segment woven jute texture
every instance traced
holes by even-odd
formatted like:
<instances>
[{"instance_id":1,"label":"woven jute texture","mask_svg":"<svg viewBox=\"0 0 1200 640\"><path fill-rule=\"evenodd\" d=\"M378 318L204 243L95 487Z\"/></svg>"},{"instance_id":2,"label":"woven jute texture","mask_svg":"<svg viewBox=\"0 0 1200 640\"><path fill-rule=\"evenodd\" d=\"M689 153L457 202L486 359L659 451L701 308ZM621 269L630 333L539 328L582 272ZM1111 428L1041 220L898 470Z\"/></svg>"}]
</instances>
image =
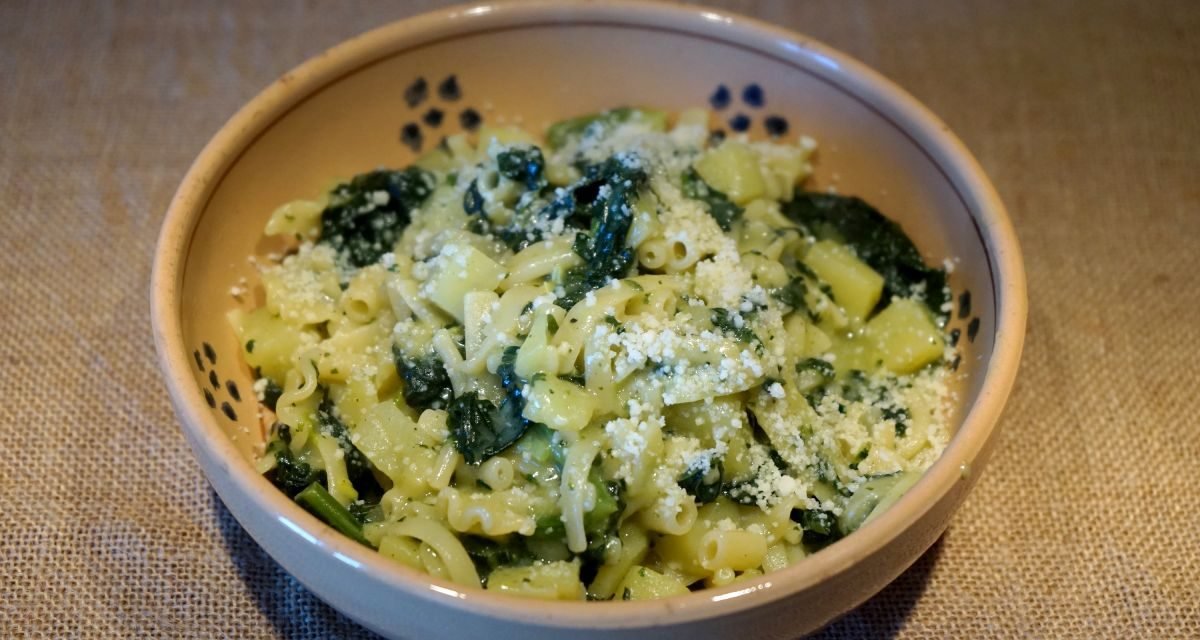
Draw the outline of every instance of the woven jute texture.
<instances>
[{"instance_id":1,"label":"woven jute texture","mask_svg":"<svg viewBox=\"0 0 1200 640\"><path fill-rule=\"evenodd\" d=\"M819 634L823 638L1200 637L1200 377L1197 373L1200 308L1200 2L985 2L815 0L800 2L725 2L722 6L800 30L855 55L906 87L947 121L981 160L1011 210L1025 252L1031 299L1026 357L1002 425L1003 437L989 468L941 541L884 592ZM0 471L0 637L366 637L370 635L313 597L251 541L214 495L187 450L158 374L148 322L148 278L156 233L173 190L204 143L236 108L285 70L351 34L440 5L436 2L166 3L21 2L0 2Z\"/></svg>"}]
</instances>

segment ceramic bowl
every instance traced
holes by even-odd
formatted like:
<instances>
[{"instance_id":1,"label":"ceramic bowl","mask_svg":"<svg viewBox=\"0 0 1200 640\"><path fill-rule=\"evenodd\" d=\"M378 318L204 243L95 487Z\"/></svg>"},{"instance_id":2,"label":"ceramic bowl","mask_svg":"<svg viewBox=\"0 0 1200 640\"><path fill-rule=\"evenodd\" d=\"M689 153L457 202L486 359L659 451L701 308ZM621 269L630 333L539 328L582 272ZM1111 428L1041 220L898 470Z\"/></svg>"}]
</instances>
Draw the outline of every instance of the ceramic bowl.
<instances>
[{"instance_id":1,"label":"ceramic bowl","mask_svg":"<svg viewBox=\"0 0 1200 640\"><path fill-rule=\"evenodd\" d=\"M727 13L649 4L536 3L457 7L392 24L345 42L284 75L237 113L214 137L187 173L167 213L157 250L152 285L152 322L161 366L187 440L216 492L253 538L314 593L352 618L385 636L423 638L623 638L794 637L818 628L867 599L906 569L938 538L978 477L994 441L997 421L1016 374L1024 334L1025 282L1016 239L1001 203L973 157L940 121L905 92L851 58L800 35ZM533 131L563 117L629 104L671 109L710 105L723 128L762 137L768 127L811 135L821 143L813 185L866 198L903 225L930 261L954 260L951 283L957 302L951 326L960 333L955 435L942 457L896 506L855 533L785 570L728 586L659 601L566 603L520 600L435 580L386 559L335 532L296 505L255 472L251 460L260 439L252 380L223 314L239 302L233 295L255 278L248 257L272 251L261 235L268 214L282 202L317 193L335 179L382 166L404 166L444 135L490 123L519 123Z\"/></svg>"}]
</instances>

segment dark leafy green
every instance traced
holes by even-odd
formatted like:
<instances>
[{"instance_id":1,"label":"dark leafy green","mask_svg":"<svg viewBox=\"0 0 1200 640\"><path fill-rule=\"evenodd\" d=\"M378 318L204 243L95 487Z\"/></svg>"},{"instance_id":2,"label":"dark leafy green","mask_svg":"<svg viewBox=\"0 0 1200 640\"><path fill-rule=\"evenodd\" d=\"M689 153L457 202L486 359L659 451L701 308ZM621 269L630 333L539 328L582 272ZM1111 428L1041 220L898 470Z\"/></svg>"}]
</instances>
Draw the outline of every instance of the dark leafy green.
<instances>
[{"instance_id":1,"label":"dark leafy green","mask_svg":"<svg viewBox=\"0 0 1200 640\"><path fill-rule=\"evenodd\" d=\"M814 357L805 359L796 363L795 370L798 376L797 381L798 385L801 389L808 390L819 388L831 382L835 377L836 373L832 364L824 359Z\"/></svg>"},{"instance_id":2,"label":"dark leafy green","mask_svg":"<svg viewBox=\"0 0 1200 640\"><path fill-rule=\"evenodd\" d=\"M289 497L293 497L311 484L320 480L324 477L324 473L313 468L309 465L293 456L285 440L277 436L267 446L266 454L275 456L276 466L265 475L269 480ZM287 429L287 425L282 425L280 429Z\"/></svg>"},{"instance_id":3,"label":"dark leafy green","mask_svg":"<svg viewBox=\"0 0 1200 640\"><path fill-rule=\"evenodd\" d=\"M573 249L585 263L568 271L562 283L564 293L557 302L561 307L570 308L589 292L607 284L610 279L625 277L634 261L634 252L625 244L633 218L635 197L647 179L647 175L635 158L615 155L604 162L589 168L584 178L570 192L572 215L590 223L590 231L577 233Z\"/></svg>"},{"instance_id":4,"label":"dark leafy green","mask_svg":"<svg viewBox=\"0 0 1200 640\"><path fill-rule=\"evenodd\" d=\"M414 409L421 410L447 407L452 397L452 387L443 363L436 355L430 354L422 358L408 358L397 348L393 346L393 354L397 371L404 384L403 395L406 403Z\"/></svg>"},{"instance_id":5,"label":"dark leafy green","mask_svg":"<svg viewBox=\"0 0 1200 640\"><path fill-rule=\"evenodd\" d=\"M762 342L749 326L748 322L743 319L741 326L738 326L734 313L724 308L713 308L711 312L710 318L714 327L742 342L753 345L760 354L763 349Z\"/></svg>"},{"instance_id":6,"label":"dark leafy green","mask_svg":"<svg viewBox=\"0 0 1200 640\"><path fill-rule=\"evenodd\" d=\"M450 431L456 447L468 463L477 464L504 450L519 438L527 426L523 418L513 419L512 411L500 412L495 404L475 393L469 393L453 399L449 405L448 416Z\"/></svg>"},{"instance_id":7,"label":"dark leafy green","mask_svg":"<svg viewBox=\"0 0 1200 640\"><path fill-rule=\"evenodd\" d=\"M336 414L334 406L327 394L319 406L316 416L321 431L335 439L342 450L348 477L358 492L371 495L381 494L382 490L375 479L369 462L363 453L351 442L349 430Z\"/></svg>"},{"instance_id":8,"label":"dark leafy green","mask_svg":"<svg viewBox=\"0 0 1200 640\"><path fill-rule=\"evenodd\" d=\"M817 509L793 509L791 513L791 520L800 524L804 530L802 540L807 545L819 547L823 547L841 538L842 534L838 526L838 517L831 512Z\"/></svg>"},{"instance_id":9,"label":"dark leafy green","mask_svg":"<svg viewBox=\"0 0 1200 640\"><path fill-rule=\"evenodd\" d=\"M894 420L894 432L896 437L902 438L906 436L911 416L907 408L903 407L883 407L882 412L883 419Z\"/></svg>"},{"instance_id":10,"label":"dark leafy green","mask_svg":"<svg viewBox=\"0 0 1200 640\"><path fill-rule=\"evenodd\" d=\"M503 567L524 566L531 564L538 557L529 550L522 536L510 536L502 541L496 540L481 536L469 535L460 535L459 539L474 563L481 578L486 584L486 579L495 569Z\"/></svg>"},{"instance_id":11,"label":"dark leafy green","mask_svg":"<svg viewBox=\"0 0 1200 640\"><path fill-rule=\"evenodd\" d=\"M422 204L436 185L433 175L415 166L401 171L379 170L355 176L350 182L338 185L330 194L330 203L321 214L320 243L327 244L337 251L340 258L355 267L362 267L376 262L385 253L389 252L410 220L410 212ZM375 192L385 192L388 196L385 203L376 203Z\"/></svg>"},{"instance_id":12,"label":"dark leafy green","mask_svg":"<svg viewBox=\"0 0 1200 640\"><path fill-rule=\"evenodd\" d=\"M807 285L804 276L798 276L793 278L785 285L771 291L771 296L794 311L804 311L815 323L818 315L809 309L806 298L807 292Z\"/></svg>"},{"instance_id":13,"label":"dark leafy green","mask_svg":"<svg viewBox=\"0 0 1200 640\"><path fill-rule=\"evenodd\" d=\"M783 205L783 213L790 219L803 225L819 237L837 238L854 248L857 255L885 279L885 294L879 303L885 306L892 296L921 296L935 313L941 313L940 308L947 300L945 271L927 266L915 246L897 223L888 219L866 202L856 197L798 190L792 201Z\"/></svg>"},{"instance_id":14,"label":"dark leafy green","mask_svg":"<svg viewBox=\"0 0 1200 640\"><path fill-rule=\"evenodd\" d=\"M526 148L511 148L497 154L497 164L500 174L512 180L523 183L526 189L530 191L537 191L548 185L544 175L545 161L541 150L535 146Z\"/></svg>"},{"instance_id":15,"label":"dark leafy green","mask_svg":"<svg viewBox=\"0 0 1200 640\"><path fill-rule=\"evenodd\" d=\"M476 179L469 184L467 189L464 193L463 203L464 211L469 214L476 215L485 215L484 201L483 197L478 188L478 180Z\"/></svg>"},{"instance_id":16,"label":"dark leafy green","mask_svg":"<svg viewBox=\"0 0 1200 640\"><path fill-rule=\"evenodd\" d=\"M499 406L477 394L466 394L453 399L450 403L448 420L452 437L458 450L469 464L477 464L503 451L523 436L533 423L522 416L524 402L521 392L523 382L515 371L515 361L518 350L516 346L506 349L497 371L505 391L505 397Z\"/></svg>"},{"instance_id":17,"label":"dark leafy green","mask_svg":"<svg viewBox=\"0 0 1200 640\"><path fill-rule=\"evenodd\" d=\"M688 494L694 496L697 504L705 504L716 500L721 494L724 488L722 480L723 466L721 459L710 458L708 465L701 465L689 470L679 478L678 483Z\"/></svg>"},{"instance_id":18,"label":"dark leafy green","mask_svg":"<svg viewBox=\"0 0 1200 640\"><path fill-rule=\"evenodd\" d=\"M703 202L708 212L724 231L729 231L736 220L742 216L743 209L728 199L725 194L713 188L705 182L693 168L689 167L682 173L682 191L684 196Z\"/></svg>"},{"instance_id":19,"label":"dark leafy green","mask_svg":"<svg viewBox=\"0 0 1200 640\"><path fill-rule=\"evenodd\" d=\"M269 378L265 378L266 382L263 391L263 404L272 411L275 411L279 397L282 395L283 390L275 381Z\"/></svg>"}]
</instances>

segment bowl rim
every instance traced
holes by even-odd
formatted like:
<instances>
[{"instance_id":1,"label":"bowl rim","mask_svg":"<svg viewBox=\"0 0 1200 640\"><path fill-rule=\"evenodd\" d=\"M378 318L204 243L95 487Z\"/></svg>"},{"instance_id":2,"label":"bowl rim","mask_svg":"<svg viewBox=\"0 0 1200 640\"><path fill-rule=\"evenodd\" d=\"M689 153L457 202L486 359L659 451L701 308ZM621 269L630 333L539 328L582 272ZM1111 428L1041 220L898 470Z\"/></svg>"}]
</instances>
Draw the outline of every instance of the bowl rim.
<instances>
[{"instance_id":1,"label":"bowl rim","mask_svg":"<svg viewBox=\"0 0 1200 640\"><path fill-rule=\"evenodd\" d=\"M618 629L697 621L753 608L815 587L875 553L918 521L959 482L996 432L997 423L1016 376L1024 339L1027 305L1025 276L1017 237L998 195L976 160L947 126L907 92L855 59L805 36L747 17L708 8L639 1L565 3L544 0L509 3L457 5L384 25L338 44L279 77L232 116L211 139L188 170L170 204L158 238L150 284L151 318L158 360L185 435L202 465L205 458L216 460L233 485L254 507L289 524L296 543L334 556L370 580L419 599L471 613L562 628ZM785 570L730 585L661 600L625 602L557 602L551 605L441 581L393 562L341 535L288 499L243 460L202 399L191 372L180 319L183 272L194 231L213 191L248 146L299 103L346 75L402 51L481 31L574 23L665 29L713 39L777 59L810 73L849 94L895 124L938 166L964 202L987 253L995 297L996 323L991 359L977 398L941 456L894 506L848 537ZM621 616L606 615L618 606Z\"/></svg>"}]
</instances>

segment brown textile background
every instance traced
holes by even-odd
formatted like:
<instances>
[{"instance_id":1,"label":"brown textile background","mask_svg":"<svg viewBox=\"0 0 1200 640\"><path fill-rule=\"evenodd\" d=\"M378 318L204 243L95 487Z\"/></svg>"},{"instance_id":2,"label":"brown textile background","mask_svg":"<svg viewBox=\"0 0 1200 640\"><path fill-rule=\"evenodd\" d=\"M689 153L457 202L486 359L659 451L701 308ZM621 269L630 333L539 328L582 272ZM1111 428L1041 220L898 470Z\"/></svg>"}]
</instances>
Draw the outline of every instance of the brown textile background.
<instances>
[{"instance_id":1,"label":"brown textile background","mask_svg":"<svg viewBox=\"0 0 1200 640\"><path fill-rule=\"evenodd\" d=\"M832 0L713 3L806 32L869 63L913 92L956 130L990 173L1012 212L1026 255L1031 301L1026 358L1003 424L1003 439L982 480L941 541L885 592L823 632L822 637L1200 637L1200 419L1197 365L1200 320L1200 2ZM345 37L443 2L113 3L0 1L0 457L0 637L362 637L370 635L309 595L250 540L211 492L186 448L157 372L148 322L147 284L156 234L169 198L193 157L228 116L280 73Z\"/></svg>"}]
</instances>

